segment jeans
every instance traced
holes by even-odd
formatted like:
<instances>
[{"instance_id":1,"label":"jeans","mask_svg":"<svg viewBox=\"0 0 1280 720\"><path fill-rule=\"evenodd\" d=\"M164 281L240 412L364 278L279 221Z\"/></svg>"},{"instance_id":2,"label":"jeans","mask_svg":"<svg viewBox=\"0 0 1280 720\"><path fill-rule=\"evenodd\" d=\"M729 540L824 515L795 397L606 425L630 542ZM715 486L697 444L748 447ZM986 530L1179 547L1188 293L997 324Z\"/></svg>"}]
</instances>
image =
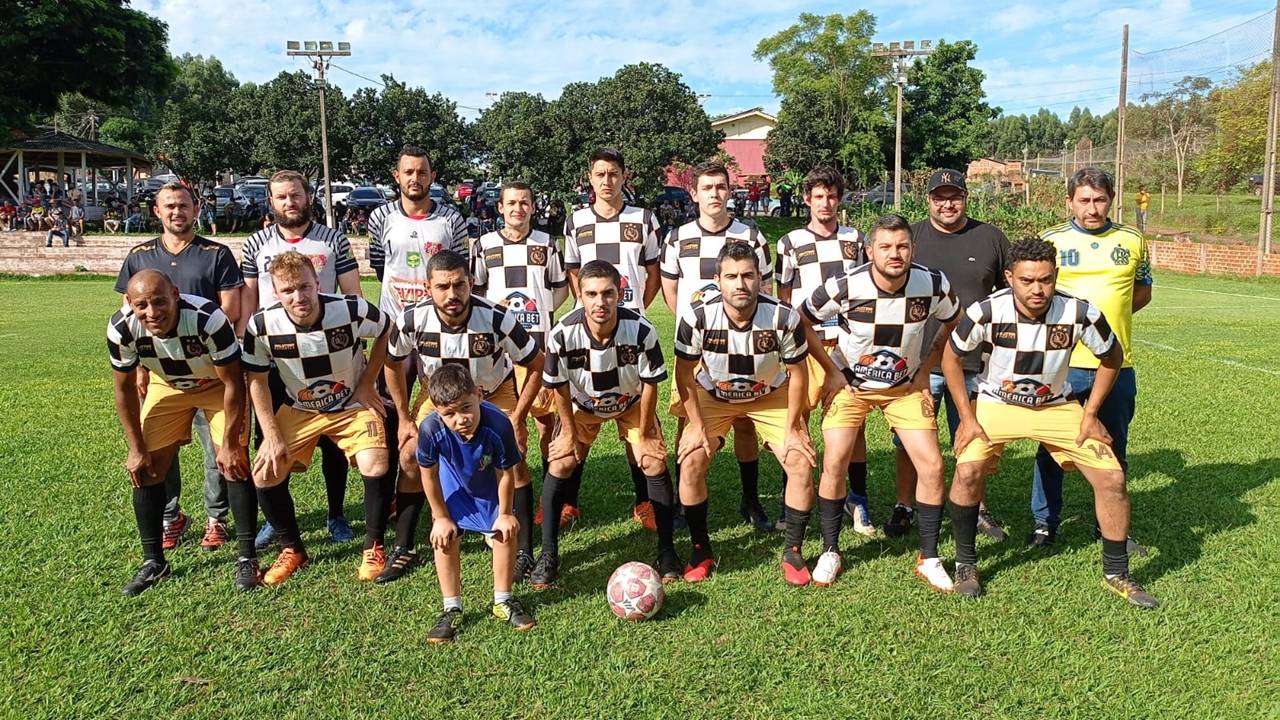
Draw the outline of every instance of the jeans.
<instances>
[{"instance_id":1,"label":"jeans","mask_svg":"<svg viewBox=\"0 0 1280 720\"><path fill-rule=\"evenodd\" d=\"M49 230L47 234L47 247L52 246L54 236L60 237L63 243L64 247L69 247L69 239L70 233L69 231Z\"/></svg>"},{"instance_id":2,"label":"jeans","mask_svg":"<svg viewBox=\"0 0 1280 720\"><path fill-rule=\"evenodd\" d=\"M1137 225L1140 231L1145 231L1148 217L1148 210L1140 208L1137 211Z\"/></svg>"},{"instance_id":3,"label":"jeans","mask_svg":"<svg viewBox=\"0 0 1280 720\"><path fill-rule=\"evenodd\" d=\"M203 228L208 229L217 224L216 211L205 210L200 213L200 223Z\"/></svg>"},{"instance_id":4,"label":"jeans","mask_svg":"<svg viewBox=\"0 0 1280 720\"><path fill-rule=\"evenodd\" d=\"M134 214L124 220L124 232L128 233L132 232L136 229L143 229L144 225L142 217Z\"/></svg>"},{"instance_id":5,"label":"jeans","mask_svg":"<svg viewBox=\"0 0 1280 720\"><path fill-rule=\"evenodd\" d=\"M945 378L941 373L930 373L929 390L933 398L935 409L940 408L944 399L946 407L946 416L950 437L954 438L955 433L959 423L959 415L954 403L947 389ZM964 370L965 387L971 398L977 393L977 371ZM893 443L896 449L903 447L895 432L893 436Z\"/></svg>"},{"instance_id":6,"label":"jeans","mask_svg":"<svg viewBox=\"0 0 1280 720\"><path fill-rule=\"evenodd\" d=\"M219 471L216 460L216 450L210 432L210 427L205 413L201 410L197 410L193 422L193 433L202 445L204 469L204 492L206 513L208 517L226 520L229 514L229 506L226 483ZM165 521L169 522L177 518L180 512L181 476L177 455L165 479L166 496Z\"/></svg>"},{"instance_id":7,"label":"jeans","mask_svg":"<svg viewBox=\"0 0 1280 720\"><path fill-rule=\"evenodd\" d=\"M1099 409L1099 419L1112 438L1112 450L1127 476L1127 439L1129 426L1135 414L1137 389L1134 368L1122 368L1113 388ZM1064 472L1042 445L1037 452L1031 499L1031 508L1036 524L1056 530L1061 521L1062 497ZM1091 392L1097 370L1072 367L1068 372L1068 381L1071 387L1069 398L1083 404Z\"/></svg>"}]
</instances>

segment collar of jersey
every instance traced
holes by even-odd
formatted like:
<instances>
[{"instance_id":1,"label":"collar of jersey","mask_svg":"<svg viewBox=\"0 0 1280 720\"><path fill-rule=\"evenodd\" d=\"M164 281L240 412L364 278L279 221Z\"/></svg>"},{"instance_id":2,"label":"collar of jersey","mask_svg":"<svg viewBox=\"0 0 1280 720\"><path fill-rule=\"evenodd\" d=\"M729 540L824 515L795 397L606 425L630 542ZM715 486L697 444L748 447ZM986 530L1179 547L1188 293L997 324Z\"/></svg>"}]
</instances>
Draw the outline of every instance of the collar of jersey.
<instances>
[{"instance_id":1,"label":"collar of jersey","mask_svg":"<svg viewBox=\"0 0 1280 720\"><path fill-rule=\"evenodd\" d=\"M305 231L298 238L288 238L284 236L278 224L273 225L279 239L286 243L295 244L300 242L308 237L315 221L309 221Z\"/></svg>"},{"instance_id":2,"label":"collar of jersey","mask_svg":"<svg viewBox=\"0 0 1280 720\"><path fill-rule=\"evenodd\" d=\"M592 213L598 222L616 222L620 221L621 216L625 213L629 206L624 203L624 204L617 214L610 218L606 218L598 213L593 204L589 207Z\"/></svg>"},{"instance_id":3,"label":"collar of jersey","mask_svg":"<svg viewBox=\"0 0 1280 720\"><path fill-rule=\"evenodd\" d=\"M1098 236L1104 235L1114 227L1114 223L1108 218L1106 224L1097 230L1089 230L1079 225L1074 217L1069 220L1071 227L1079 232L1091 235Z\"/></svg>"},{"instance_id":4,"label":"collar of jersey","mask_svg":"<svg viewBox=\"0 0 1280 720\"><path fill-rule=\"evenodd\" d=\"M754 329L755 325L754 321L759 313L760 306L759 297L757 297L755 309L746 323L740 325L728 314L728 305L724 303L722 297L718 296L721 300L722 304L722 311L729 327L736 332L741 332Z\"/></svg>"},{"instance_id":5,"label":"collar of jersey","mask_svg":"<svg viewBox=\"0 0 1280 720\"><path fill-rule=\"evenodd\" d=\"M414 220L426 220L436 215L439 205L435 200L429 199L431 206L431 211L423 216L411 215L404 210L401 197L395 200L395 205L401 215Z\"/></svg>"},{"instance_id":6,"label":"collar of jersey","mask_svg":"<svg viewBox=\"0 0 1280 720\"><path fill-rule=\"evenodd\" d=\"M734 224L735 220L730 216L729 221L720 231L714 231L709 229L702 225L701 221L701 217L694 221L696 223L701 235L708 236L718 236L725 235Z\"/></svg>"},{"instance_id":7,"label":"collar of jersey","mask_svg":"<svg viewBox=\"0 0 1280 720\"><path fill-rule=\"evenodd\" d=\"M803 229L804 231L808 233L817 240L828 240L837 239L843 226L837 225L836 231L829 235L822 235L814 231L806 224Z\"/></svg>"},{"instance_id":8,"label":"collar of jersey","mask_svg":"<svg viewBox=\"0 0 1280 720\"><path fill-rule=\"evenodd\" d=\"M449 334L458 334L465 333L468 328L471 315L474 310L474 302L469 298L467 304L466 315L461 325L455 327L448 324L444 321L438 309L432 304L432 312L434 312L443 332Z\"/></svg>"},{"instance_id":9,"label":"collar of jersey","mask_svg":"<svg viewBox=\"0 0 1280 720\"><path fill-rule=\"evenodd\" d=\"M512 240L502 234L500 229L493 232L497 232L499 237L503 240L504 244L520 244L525 242L532 236L533 228L531 223L527 231L523 236L516 240Z\"/></svg>"},{"instance_id":10,"label":"collar of jersey","mask_svg":"<svg viewBox=\"0 0 1280 720\"><path fill-rule=\"evenodd\" d=\"M583 324L592 350L605 350L615 345L617 332L620 326L620 318L615 318L615 326L613 330L606 341L602 343L596 340L585 320L585 309L584 312L584 320Z\"/></svg>"}]
</instances>

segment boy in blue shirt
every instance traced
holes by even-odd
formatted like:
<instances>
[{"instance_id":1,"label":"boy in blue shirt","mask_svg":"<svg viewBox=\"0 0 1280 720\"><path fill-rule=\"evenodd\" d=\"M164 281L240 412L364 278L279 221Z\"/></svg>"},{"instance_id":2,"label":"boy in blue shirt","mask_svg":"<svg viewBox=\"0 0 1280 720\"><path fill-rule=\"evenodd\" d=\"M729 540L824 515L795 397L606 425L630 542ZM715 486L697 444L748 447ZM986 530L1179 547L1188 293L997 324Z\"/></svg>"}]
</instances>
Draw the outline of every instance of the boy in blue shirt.
<instances>
[{"instance_id":1,"label":"boy in blue shirt","mask_svg":"<svg viewBox=\"0 0 1280 720\"><path fill-rule=\"evenodd\" d=\"M519 523L512 511L516 465L522 460L509 418L497 407L484 401L466 366L448 363L427 379L426 390L435 409L420 425L417 455L423 486L434 519L430 536L445 609L426 639L430 644L453 641L462 623L460 564L460 535L462 530L480 533L492 539L494 590L493 615L521 632L534 628L535 620L511 595Z\"/></svg>"}]
</instances>

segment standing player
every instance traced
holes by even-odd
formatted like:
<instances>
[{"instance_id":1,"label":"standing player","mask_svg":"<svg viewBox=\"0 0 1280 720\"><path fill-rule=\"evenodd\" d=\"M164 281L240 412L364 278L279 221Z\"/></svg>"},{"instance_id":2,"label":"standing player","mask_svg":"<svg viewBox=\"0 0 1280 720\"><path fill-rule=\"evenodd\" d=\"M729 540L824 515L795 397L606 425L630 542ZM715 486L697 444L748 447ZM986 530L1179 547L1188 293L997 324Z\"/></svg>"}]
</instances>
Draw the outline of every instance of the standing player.
<instances>
[{"instance_id":1,"label":"standing player","mask_svg":"<svg viewBox=\"0 0 1280 720\"><path fill-rule=\"evenodd\" d=\"M813 497L811 472L817 458L805 422L807 375L803 367L807 349L799 313L771 296L760 293L760 270L757 250L743 243L729 243L720 252L716 279L719 293L706 301L694 303L678 321L676 341L676 383L689 421L680 437L677 460L683 466L679 491L693 545L684 576L687 582L706 580L716 565L707 527L707 475L712 459L735 420L748 417L779 460L786 477L786 538L781 565L785 581L794 585L806 585L812 579L801 551Z\"/></svg>"},{"instance_id":2,"label":"standing player","mask_svg":"<svg viewBox=\"0 0 1280 720\"><path fill-rule=\"evenodd\" d=\"M1005 443L1032 438L1059 463L1076 466L1095 490L1095 508L1102 535L1103 585L1137 607L1156 608L1160 603L1129 576L1126 542L1131 514L1123 469L1109 442L1111 435L1102 420L1102 409L1123 365L1124 352L1102 311L1089 303L1056 289L1056 258L1061 251L1043 241L1028 238L1013 245L1006 279L1008 287L969 307L954 332L943 359L943 370L953 397L966 398L964 374L959 355L986 346L990 352L981 374L977 402L957 401L961 417L955 440L957 466L950 494L952 523L956 544L956 592L971 598L981 594L975 543L978 499L982 497L987 460L1000 456ZM1091 392L1083 407L1069 399L1074 392L1069 367L1080 350L1077 342L1100 361L1091 378Z\"/></svg>"},{"instance_id":3,"label":"standing player","mask_svg":"<svg viewBox=\"0 0 1280 720\"><path fill-rule=\"evenodd\" d=\"M635 310L642 315L661 288L658 263L660 258L659 221L651 210L625 204L623 189L626 178L625 162L621 153L613 148L597 148L588 159L588 172L593 204L575 211L565 222L565 259L572 292L578 298L577 271L587 262L598 259L610 263L619 270L622 280L620 306ZM633 458L628 458L636 496L632 517L649 527L651 518L647 511L643 473ZM578 517L578 495L585 463L581 463L565 487L564 522L571 522Z\"/></svg>"},{"instance_id":4,"label":"standing player","mask_svg":"<svg viewBox=\"0 0 1280 720\"><path fill-rule=\"evenodd\" d=\"M241 269L245 279L241 331L244 322L258 310L276 304L270 268L274 258L284 252L295 251L308 258L319 281L318 292L357 296L361 294L358 266L346 237L339 231L311 220L313 193L305 178L297 171L283 170L272 175L268 184L269 200L275 219L274 224L253 234L243 245ZM345 456L331 439L326 436L319 441L328 505L327 529L333 541L346 542L354 539L354 533L344 515L345 496L349 467ZM278 371L273 369L268 377L273 400L277 407L284 401L285 393ZM263 526L257 539L262 549L276 540L276 528L268 521Z\"/></svg>"},{"instance_id":5,"label":"standing player","mask_svg":"<svg viewBox=\"0 0 1280 720\"><path fill-rule=\"evenodd\" d=\"M802 184L803 197L810 210L810 222L804 227L791 231L778 241L776 274L779 298L797 308L801 307L810 296L829 279L846 275L865 261L865 238L856 228L838 225L838 210L844 190L844 178L831 167L818 167L809 172ZM848 467L849 494L844 508L852 519L855 532L871 537L877 531L870 518L866 484L867 475L865 429L860 429L857 435ZM819 395L825 378L820 364L811 356L808 360L808 405L811 410L819 405ZM833 318L814 329L820 344L813 346L829 353L835 349L838 335L838 320Z\"/></svg>"},{"instance_id":6,"label":"standing player","mask_svg":"<svg viewBox=\"0 0 1280 720\"><path fill-rule=\"evenodd\" d=\"M248 459L245 446L245 400L239 348L232 323L214 303L196 296L180 294L166 275L148 268L133 275L126 284L126 307L112 317L107 330L108 349L114 369L115 404L129 449L126 465L133 488L133 503L144 555L143 566L123 590L124 595L137 595L171 573L162 545L165 498L164 478L180 446L190 441L192 424L198 410L204 411L216 439L214 452L219 471L230 480L228 491L235 518L239 552L235 572L235 587L246 592L259 585L259 571L253 539L257 510L254 489L248 485ZM139 364L153 372L151 387L140 409L135 384Z\"/></svg>"},{"instance_id":7,"label":"standing player","mask_svg":"<svg viewBox=\"0 0 1280 720\"><path fill-rule=\"evenodd\" d=\"M526 421L542 385L543 355L537 344L509 309L474 294L466 257L444 249L427 261L428 298L407 307L397 316L391 336L385 380L398 416L414 420L400 423L397 440L400 456L400 472L416 482L421 482L414 453L421 423L432 410L429 393L420 391L416 405L410 406L410 393L404 377L406 359L417 352L419 381L423 383L441 368L449 364L466 365L483 398L509 415L521 453L528 442ZM520 523L516 562L516 578L524 579L532 569L533 494L527 467L522 458L515 469L514 511ZM411 548L416 528L409 527L403 536L398 526L396 545ZM513 367L524 366L527 380L517 396Z\"/></svg>"},{"instance_id":8,"label":"standing player","mask_svg":"<svg viewBox=\"0 0 1280 720\"><path fill-rule=\"evenodd\" d=\"M920 474L915 493L920 515L920 551L915 572L939 591L951 591L952 583L937 553L944 498L944 465L938 442L934 404L928 392L929 369L938 363L946 337L961 311L944 274L912 263L914 245L910 227L900 215L887 215L876 219L867 248L870 262L844 276L829 279L809 297L803 308L809 342L818 343L813 325L839 318L838 348L830 355L819 349L810 353L826 371L821 400L826 408L822 423L825 451L818 496L824 551L813 572L816 584L831 585L843 570L839 542L845 475L856 437L873 408L880 409ZM931 318L943 327L931 347L925 347L926 325Z\"/></svg>"},{"instance_id":9,"label":"standing player","mask_svg":"<svg viewBox=\"0 0 1280 720\"><path fill-rule=\"evenodd\" d=\"M568 479L606 422L614 419L619 434L642 466L658 536L657 568L665 583L681 577L681 562L674 549L671 480L666 467L666 451L656 414L659 384L667 375L656 329L636 311L618 307L620 275L614 267L602 261L590 261L579 272L580 307L570 312L551 331L547 345L543 384L554 390L561 429L551 447L542 493L542 551L529 579L533 587L546 587L557 580L559 567L558 543L561 496L559 486Z\"/></svg>"},{"instance_id":10,"label":"standing player","mask_svg":"<svg viewBox=\"0 0 1280 720\"><path fill-rule=\"evenodd\" d=\"M126 293L129 279L144 269L159 270L167 276L181 294L193 295L216 303L233 325L240 323L242 275L230 248L196 235L194 220L196 209L194 195L188 187L176 181L161 186L154 199L154 209L164 231L160 236L134 246L126 257L118 276L115 288L121 294ZM207 517L201 547L210 551L222 546L228 538L227 518L230 511L226 481L218 470L215 447L205 412L197 409L193 423L194 432L201 445L204 459L204 497ZM165 550L176 548L190 521L180 508L181 480L180 463L172 463L165 479L166 496L163 545ZM137 371L138 393L145 400L149 383L149 371L142 364Z\"/></svg>"},{"instance_id":11,"label":"standing player","mask_svg":"<svg viewBox=\"0 0 1280 720\"><path fill-rule=\"evenodd\" d=\"M694 302L705 301L719 291L716 281L720 251L730 243L745 243L756 252L761 286L766 288L773 277L767 240L757 227L747 225L729 215L726 204L730 190L729 172L722 163L706 162L694 167L695 200L699 210L698 218L675 229L664 244L661 264L662 288L665 301L677 318L682 317ZM753 421L744 417L734 422L735 454L738 460L742 489L739 513L748 523L763 532L774 531L774 525L761 506L759 495L759 441ZM672 393L668 411L678 419L677 436L682 432L685 421L679 394Z\"/></svg>"},{"instance_id":12,"label":"standing player","mask_svg":"<svg viewBox=\"0 0 1280 720\"><path fill-rule=\"evenodd\" d=\"M264 439L254 460L253 473L264 514L278 532L283 549L263 579L269 585L279 585L308 562L288 484L290 472L306 468L320 438L329 438L356 466L364 479L366 538L357 578L371 582L384 568L383 538L389 502L385 478L388 472L385 432L381 416L383 406L374 386L386 358L388 318L361 297L319 293L319 278L308 257L290 250L273 257L270 273L273 291L279 302L251 316L244 334L244 364L249 375L251 397ZM272 366L276 367L287 395L277 411L266 378ZM373 341L367 365L362 338Z\"/></svg>"},{"instance_id":13,"label":"standing player","mask_svg":"<svg viewBox=\"0 0 1280 720\"><path fill-rule=\"evenodd\" d=\"M1127 447L1129 426L1135 414L1137 389L1131 342L1133 314L1149 304L1152 298L1152 278L1144 234L1109 220L1109 211L1115 195L1111 176L1098 168L1082 168L1069 179L1067 202L1072 220L1043 232L1040 237L1058 250L1058 286L1064 291L1092 304L1102 312L1115 333L1124 354L1124 362L1113 387L1099 408L1099 417L1111 438L1111 446L1121 467L1127 472ZM1044 547L1053 544L1061 516L1063 471L1043 447L1037 454L1031 504L1036 526L1028 541L1033 546ZM1082 346L1073 351L1068 379L1072 400L1083 402L1088 400L1100 362ZM1130 552L1145 554L1145 548L1131 541Z\"/></svg>"}]
</instances>

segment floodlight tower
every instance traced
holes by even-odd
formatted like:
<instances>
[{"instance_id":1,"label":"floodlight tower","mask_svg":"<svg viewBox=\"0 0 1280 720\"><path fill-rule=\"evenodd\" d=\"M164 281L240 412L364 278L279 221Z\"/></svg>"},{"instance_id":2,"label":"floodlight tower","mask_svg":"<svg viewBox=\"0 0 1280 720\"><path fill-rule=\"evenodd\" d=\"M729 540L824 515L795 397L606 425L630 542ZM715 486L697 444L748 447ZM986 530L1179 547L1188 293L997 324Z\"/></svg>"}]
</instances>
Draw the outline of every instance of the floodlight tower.
<instances>
[{"instance_id":1,"label":"floodlight tower","mask_svg":"<svg viewBox=\"0 0 1280 720\"><path fill-rule=\"evenodd\" d=\"M287 55L308 57L316 71L319 84L320 100L320 117L326 222L329 227L335 227L332 198L327 135L326 102L325 95L326 73L332 56L351 56L351 46L349 42L313 41L286 41Z\"/></svg>"},{"instance_id":2,"label":"floodlight tower","mask_svg":"<svg viewBox=\"0 0 1280 720\"><path fill-rule=\"evenodd\" d=\"M906 59L910 57L927 56L933 52L931 40L921 40L917 49L916 41L908 41L873 44L871 57L891 57L893 62L894 82L897 87L896 98L896 128L894 174L894 209L899 210L901 206L902 180L902 109L904 89L907 81L906 72Z\"/></svg>"}]
</instances>

